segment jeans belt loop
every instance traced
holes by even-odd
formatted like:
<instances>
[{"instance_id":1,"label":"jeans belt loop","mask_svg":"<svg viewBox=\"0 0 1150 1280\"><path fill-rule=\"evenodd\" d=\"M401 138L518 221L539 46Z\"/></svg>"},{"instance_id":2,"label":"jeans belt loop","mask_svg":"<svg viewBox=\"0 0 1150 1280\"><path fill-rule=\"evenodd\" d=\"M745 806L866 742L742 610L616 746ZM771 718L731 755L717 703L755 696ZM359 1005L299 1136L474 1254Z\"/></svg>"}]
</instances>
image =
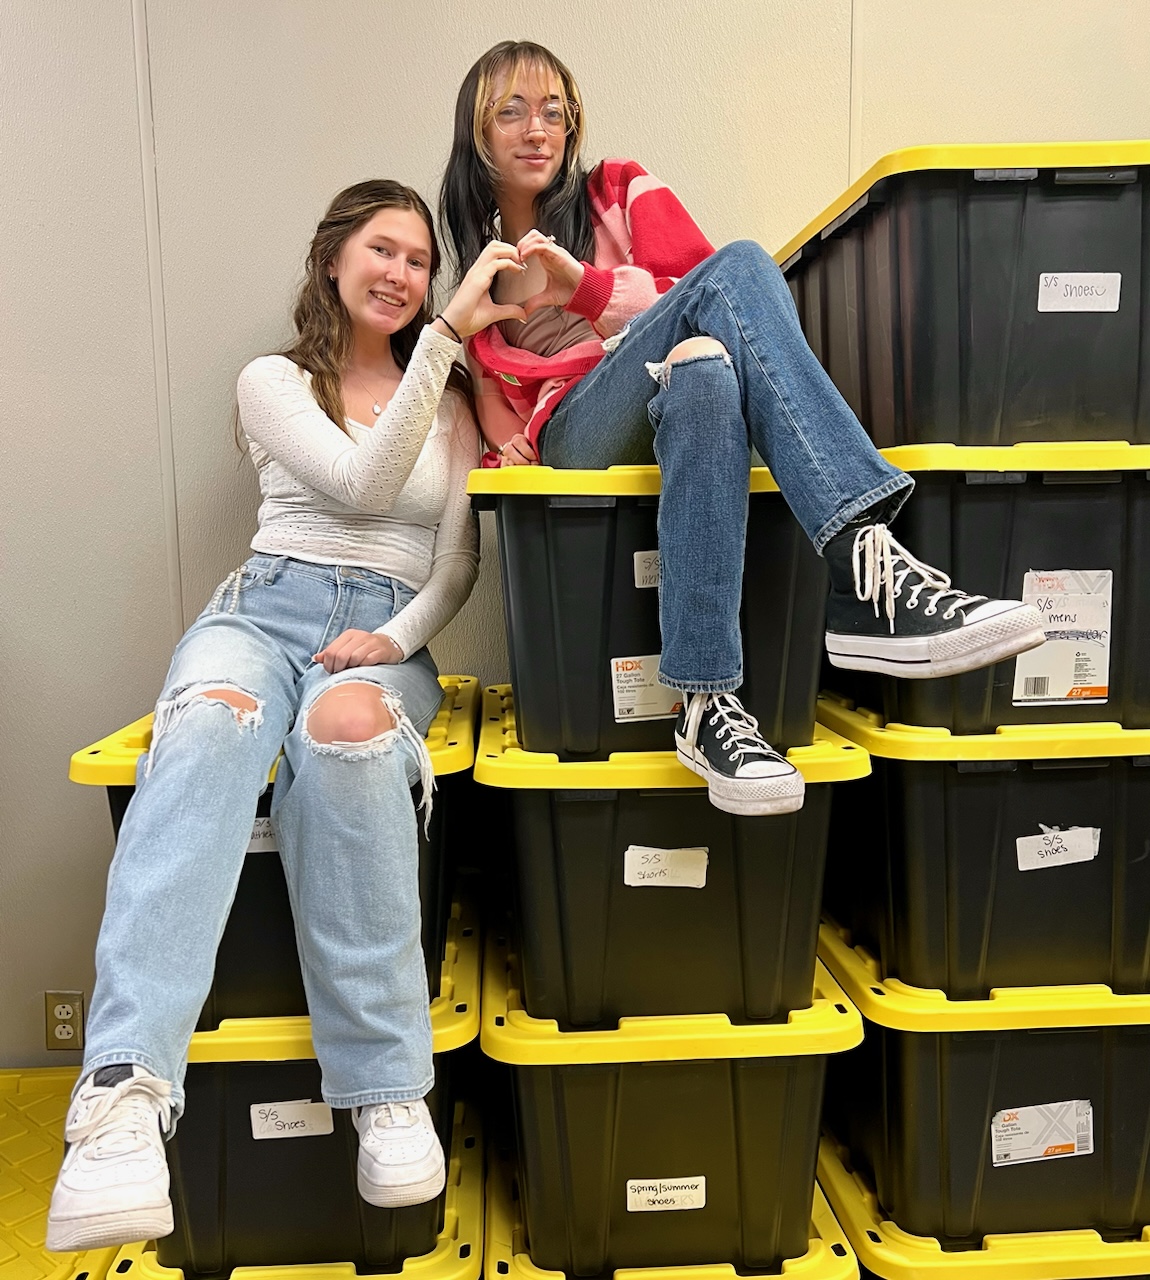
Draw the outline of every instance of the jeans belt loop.
<instances>
[{"instance_id":1,"label":"jeans belt loop","mask_svg":"<svg viewBox=\"0 0 1150 1280\"><path fill-rule=\"evenodd\" d=\"M272 562L265 573L264 580L265 585L272 585L276 579L279 571L289 557L283 556L278 556Z\"/></svg>"}]
</instances>

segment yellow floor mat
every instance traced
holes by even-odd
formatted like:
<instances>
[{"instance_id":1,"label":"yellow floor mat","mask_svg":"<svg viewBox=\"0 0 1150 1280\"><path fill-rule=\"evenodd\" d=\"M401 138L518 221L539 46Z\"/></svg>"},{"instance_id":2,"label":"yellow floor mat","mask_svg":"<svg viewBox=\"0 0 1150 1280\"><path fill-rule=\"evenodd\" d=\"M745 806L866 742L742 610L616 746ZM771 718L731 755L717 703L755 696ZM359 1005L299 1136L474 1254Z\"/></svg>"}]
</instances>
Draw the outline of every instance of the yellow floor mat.
<instances>
[{"instance_id":1,"label":"yellow floor mat","mask_svg":"<svg viewBox=\"0 0 1150 1280\"><path fill-rule=\"evenodd\" d=\"M102 1280L116 1255L115 1248L68 1254L51 1254L44 1247L47 1212L52 1189L62 1160L64 1118L77 1072L76 1068L47 1068L0 1071L0 1280Z\"/></svg>"}]
</instances>

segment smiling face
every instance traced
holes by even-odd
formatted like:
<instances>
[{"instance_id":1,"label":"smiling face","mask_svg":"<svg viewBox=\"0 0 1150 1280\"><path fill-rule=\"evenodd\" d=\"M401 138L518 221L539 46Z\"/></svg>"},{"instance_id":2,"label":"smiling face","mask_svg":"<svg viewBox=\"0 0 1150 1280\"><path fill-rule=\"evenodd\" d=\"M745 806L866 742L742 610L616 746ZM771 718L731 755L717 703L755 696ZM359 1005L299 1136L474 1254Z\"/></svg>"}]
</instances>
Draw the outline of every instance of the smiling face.
<instances>
[{"instance_id":1,"label":"smiling face","mask_svg":"<svg viewBox=\"0 0 1150 1280\"><path fill-rule=\"evenodd\" d=\"M365 334L390 336L412 321L422 306L430 285L432 252L430 231L422 217L413 210L401 208L383 208L348 236L330 268L337 281L338 293L354 329Z\"/></svg>"},{"instance_id":2,"label":"smiling face","mask_svg":"<svg viewBox=\"0 0 1150 1280\"><path fill-rule=\"evenodd\" d=\"M498 195L515 200L535 199L550 185L562 167L567 137L565 132L548 130L543 113L553 115L557 106L566 115L566 105L559 77L541 68L525 66L516 73L496 75L485 109L484 141L497 175Z\"/></svg>"}]
</instances>

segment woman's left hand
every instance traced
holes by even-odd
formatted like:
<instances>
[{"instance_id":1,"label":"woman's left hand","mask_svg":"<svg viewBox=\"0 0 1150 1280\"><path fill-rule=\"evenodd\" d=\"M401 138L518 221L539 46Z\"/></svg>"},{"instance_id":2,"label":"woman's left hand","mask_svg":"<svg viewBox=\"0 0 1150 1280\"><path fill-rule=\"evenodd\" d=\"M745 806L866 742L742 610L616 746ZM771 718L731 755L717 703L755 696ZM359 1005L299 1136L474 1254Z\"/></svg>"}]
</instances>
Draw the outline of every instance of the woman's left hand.
<instances>
[{"instance_id":1,"label":"woman's left hand","mask_svg":"<svg viewBox=\"0 0 1150 1280\"><path fill-rule=\"evenodd\" d=\"M330 675L352 667L401 663L405 656L400 646L384 634L353 629L349 629L341 633L335 640L314 656L314 661L321 663Z\"/></svg>"},{"instance_id":2,"label":"woman's left hand","mask_svg":"<svg viewBox=\"0 0 1150 1280\"><path fill-rule=\"evenodd\" d=\"M521 260L525 262L532 257L537 257L547 276L546 287L522 302L523 311L529 316L535 311L545 306L565 307L583 279L584 265L563 248L556 244L553 236L546 236L537 229L532 229L515 245Z\"/></svg>"}]
</instances>

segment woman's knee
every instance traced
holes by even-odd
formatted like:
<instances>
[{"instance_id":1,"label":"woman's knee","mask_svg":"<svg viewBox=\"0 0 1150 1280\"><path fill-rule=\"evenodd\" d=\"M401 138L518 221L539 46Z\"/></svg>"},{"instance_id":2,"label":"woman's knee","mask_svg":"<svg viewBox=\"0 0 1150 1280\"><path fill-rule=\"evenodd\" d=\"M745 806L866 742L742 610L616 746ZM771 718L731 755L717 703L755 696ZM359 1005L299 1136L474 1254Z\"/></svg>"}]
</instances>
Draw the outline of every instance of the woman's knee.
<instances>
[{"instance_id":1,"label":"woman's knee","mask_svg":"<svg viewBox=\"0 0 1150 1280\"><path fill-rule=\"evenodd\" d=\"M711 356L729 356L726 348L720 341L708 336L696 336L680 342L667 353L663 364L670 364L689 359Z\"/></svg>"},{"instance_id":2,"label":"woman's knee","mask_svg":"<svg viewBox=\"0 0 1150 1280\"><path fill-rule=\"evenodd\" d=\"M313 701L306 714L306 732L315 743L326 745L359 744L369 743L396 727L396 720L379 685L365 681L344 681L326 690Z\"/></svg>"}]
</instances>

